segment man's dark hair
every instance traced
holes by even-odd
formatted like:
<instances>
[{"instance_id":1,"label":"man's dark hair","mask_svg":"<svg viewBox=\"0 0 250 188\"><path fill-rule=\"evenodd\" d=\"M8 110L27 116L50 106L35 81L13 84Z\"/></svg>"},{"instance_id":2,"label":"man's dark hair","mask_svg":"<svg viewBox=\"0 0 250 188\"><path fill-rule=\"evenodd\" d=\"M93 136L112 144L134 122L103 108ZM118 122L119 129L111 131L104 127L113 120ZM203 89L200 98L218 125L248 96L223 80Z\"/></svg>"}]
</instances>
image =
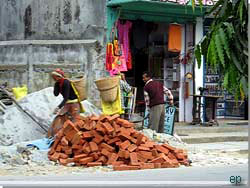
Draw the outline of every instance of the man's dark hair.
<instances>
[{"instance_id":1,"label":"man's dark hair","mask_svg":"<svg viewBox=\"0 0 250 188\"><path fill-rule=\"evenodd\" d=\"M142 73L144 74L142 75L146 74L147 77L152 78L153 75L151 75L153 74L147 71L146 71Z\"/></svg>"}]
</instances>

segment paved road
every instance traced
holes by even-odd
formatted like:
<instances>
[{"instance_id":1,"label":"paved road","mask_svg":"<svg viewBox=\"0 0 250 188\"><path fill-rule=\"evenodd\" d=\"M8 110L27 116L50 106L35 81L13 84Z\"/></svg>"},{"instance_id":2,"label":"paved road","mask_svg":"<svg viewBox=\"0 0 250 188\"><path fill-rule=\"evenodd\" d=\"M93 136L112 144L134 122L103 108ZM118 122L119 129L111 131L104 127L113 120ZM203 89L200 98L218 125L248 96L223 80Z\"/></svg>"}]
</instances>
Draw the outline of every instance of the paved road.
<instances>
[{"instance_id":1,"label":"paved road","mask_svg":"<svg viewBox=\"0 0 250 188\"><path fill-rule=\"evenodd\" d=\"M74 185L79 187L126 187L137 184L137 186L142 187L168 187L168 186L172 187L176 186L183 187L194 185L198 185L199 188L203 185L213 187L212 185L220 185L220 187L229 187L230 183L230 176L241 176L241 181L246 181L248 177L248 169L247 165L239 165L235 166L213 167L185 167L173 169L156 169L152 170L132 171L107 172L85 173L64 177L66 176L58 176L48 177L44 176L36 177L0 177L0 186L9 187L43 187L42 185L50 187L57 187L61 186L70 187L74 186L66 186L73 183L68 181L74 181ZM30 182L34 185L27 186ZM12 186L8 186L11 182Z\"/></svg>"}]
</instances>

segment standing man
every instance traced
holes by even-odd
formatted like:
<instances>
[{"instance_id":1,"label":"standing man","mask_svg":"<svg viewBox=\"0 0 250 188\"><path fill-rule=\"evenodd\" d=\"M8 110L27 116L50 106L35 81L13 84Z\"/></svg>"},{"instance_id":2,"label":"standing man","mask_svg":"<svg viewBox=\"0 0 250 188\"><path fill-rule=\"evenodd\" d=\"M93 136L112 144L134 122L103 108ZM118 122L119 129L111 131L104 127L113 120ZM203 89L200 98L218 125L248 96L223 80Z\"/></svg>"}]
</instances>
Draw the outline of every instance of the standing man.
<instances>
[{"instance_id":1,"label":"standing man","mask_svg":"<svg viewBox=\"0 0 250 188\"><path fill-rule=\"evenodd\" d=\"M164 93L167 97L171 106L173 103L173 96L170 90L167 89L161 82L153 80L152 77L151 73L147 72L143 72L143 81L145 82L144 91L144 97L146 106L149 110L150 114L149 121L149 128L154 130L159 133L163 133L164 131L165 110L165 108Z\"/></svg>"}]
</instances>

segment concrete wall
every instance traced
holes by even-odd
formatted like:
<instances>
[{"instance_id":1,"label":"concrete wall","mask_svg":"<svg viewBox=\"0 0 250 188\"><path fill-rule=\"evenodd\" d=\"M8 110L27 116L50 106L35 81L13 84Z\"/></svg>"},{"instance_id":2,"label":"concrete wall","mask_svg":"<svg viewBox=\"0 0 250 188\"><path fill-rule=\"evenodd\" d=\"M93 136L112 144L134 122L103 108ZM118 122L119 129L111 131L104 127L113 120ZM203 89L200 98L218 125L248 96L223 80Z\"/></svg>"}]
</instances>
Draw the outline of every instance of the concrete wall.
<instances>
[{"instance_id":1,"label":"concrete wall","mask_svg":"<svg viewBox=\"0 0 250 188\"><path fill-rule=\"evenodd\" d=\"M7 40L22 40L26 39L33 40L55 40L90 39L96 38L103 42L103 30L106 25L105 12L105 0L0 0L0 40L4 41Z\"/></svg>"},{"instance_id":2,"label":"concrete wall","mask_svg":"<svg viewBox=\"0 0 250 188\"><path fill-rule=\"evenodd\" d=\"M24 84L28 85L29 92L33 92L52 85L53 84L49 74L54 68L61 68L67 73L73 75L83 72L87 79L88 83L88 91L90 100L96 104L99 100L99 95L95 93L95 87L94 80L104 76L105 72L104 62L105 60L105 50L104 46L105 42L106 24L106 10L105 6L106 0L0 0L0 84L7 81L10 88L20 86Z\"/></svg>"}]
</instances>

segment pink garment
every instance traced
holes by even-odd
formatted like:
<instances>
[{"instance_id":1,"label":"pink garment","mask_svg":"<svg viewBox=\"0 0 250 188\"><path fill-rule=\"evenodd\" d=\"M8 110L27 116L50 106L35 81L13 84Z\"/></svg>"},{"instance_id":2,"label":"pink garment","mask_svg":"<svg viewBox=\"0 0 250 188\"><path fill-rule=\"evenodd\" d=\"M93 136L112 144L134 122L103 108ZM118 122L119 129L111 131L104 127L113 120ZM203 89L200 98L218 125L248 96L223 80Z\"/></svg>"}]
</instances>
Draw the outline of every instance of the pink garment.
<instances>
[{"instance_id":1,"label":"pink garment","mask_svg":"<svg viewBox=\"0 0 250 188\"><path fill-rule=\"evenodd\" d=\"M122 55L120 56L114 56L114 60L112 64L112 70L110 71L110 75L112 76L118 72L122 72L127 71L127 66L125 57L125 53L124 50L123 45L121 45Z\"/></svg>"},{"instance_id":2,"label":"pink garment","mask_svg":"<svg viewBox=\"0 0 250 188\"><path fill-rule=\"evenodd\" d=\"M120 44L123 44L125 56L126 62L128 61L129 49L130 49L129 38L129 32L132 26L132 22L128 21L124 22L126 23L124 24L123 25L119 19L117 27L118 29L118 35L119 35L118 37Z\"/></svg>"}]
</instances>

